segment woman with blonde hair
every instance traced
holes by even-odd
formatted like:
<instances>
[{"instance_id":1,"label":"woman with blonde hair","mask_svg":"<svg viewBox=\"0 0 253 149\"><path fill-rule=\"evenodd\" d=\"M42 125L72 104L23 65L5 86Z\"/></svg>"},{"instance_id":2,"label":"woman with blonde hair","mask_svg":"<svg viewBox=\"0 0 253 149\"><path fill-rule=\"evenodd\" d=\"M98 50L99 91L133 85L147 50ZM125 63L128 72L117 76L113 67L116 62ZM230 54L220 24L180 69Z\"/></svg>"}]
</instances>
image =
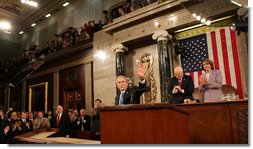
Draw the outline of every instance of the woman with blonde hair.
<instances>
[{"instance_id":1,"label":"woman with blonde hair","mask_svg":"<svg viewBox=\"0 0 253 149\"><path fill-rule=\"evenodd\" d=\"M206 72L199 77L200 85L200 91L204 93L204 102L212 102L219 101L220 98L219 97L223 96L222 89L221 91L222 81L222 75L220 70L214 70L214 62L207 58L202 61L202 69Z\"/></svg>"}]
</instances>

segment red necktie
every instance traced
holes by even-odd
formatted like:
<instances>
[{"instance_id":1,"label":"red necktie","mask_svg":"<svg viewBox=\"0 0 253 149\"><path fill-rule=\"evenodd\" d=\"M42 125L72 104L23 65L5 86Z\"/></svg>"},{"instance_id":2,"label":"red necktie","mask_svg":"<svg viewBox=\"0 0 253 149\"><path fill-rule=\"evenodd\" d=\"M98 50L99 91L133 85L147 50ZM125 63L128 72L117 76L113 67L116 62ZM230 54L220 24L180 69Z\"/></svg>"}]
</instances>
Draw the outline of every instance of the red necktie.
<instances>
[{"instance_id":1,"label":"red necktie","mask_svg":"<svg viewBox=\"0 0 253 149\"><path fill-rule=\"evenodd\" d=\"M56 122L57 126L58 126L60 119L60 114L58 114Z\"/></svg>"}]
</instances>

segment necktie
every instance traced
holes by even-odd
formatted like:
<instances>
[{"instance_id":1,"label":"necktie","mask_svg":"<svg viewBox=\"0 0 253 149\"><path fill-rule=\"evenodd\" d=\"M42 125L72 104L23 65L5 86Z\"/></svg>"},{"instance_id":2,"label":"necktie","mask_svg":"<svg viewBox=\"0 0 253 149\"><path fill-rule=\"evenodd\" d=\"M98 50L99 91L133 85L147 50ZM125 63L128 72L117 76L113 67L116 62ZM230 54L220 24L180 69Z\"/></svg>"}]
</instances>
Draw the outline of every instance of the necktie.
<instances>
[{"instance_id":1,"label":"necktie","mask_svg":"<svg viewBox=\"0 0 253 149\"><path fill-rule=\"evenodd\" d=\"M120 96L119 101L119 105L123 105L124 93L121 93Z\"/></svg>"},{"instance_id":2,"label":"necktie","mask_svg":"<svg viewBox=\"0 0 253 149\"><path fill-rule=\"evenodd\" d=\"M182 81L183 80L178 80L179 85L181 88Z\"/></svg>"},{"instance_id":3,"label":"necktie","mask_svg":"<svg viewBox=\"0 0 253 149\"><path fill-rule=\"evenodd\" d=\"M60 114L58 114L56 122L57 126L58 126L60 119Z\"/></svg>"},{"instance_id":4,"label":"necktie","mask_svg":"<svg viewBox=\"0 0 253 149\"><path fill-rule=\"evenodd\" d=\"M81 121L81 129L83 132L84 128L84 118L82 116Z\"/></svg>"}]
</instances>

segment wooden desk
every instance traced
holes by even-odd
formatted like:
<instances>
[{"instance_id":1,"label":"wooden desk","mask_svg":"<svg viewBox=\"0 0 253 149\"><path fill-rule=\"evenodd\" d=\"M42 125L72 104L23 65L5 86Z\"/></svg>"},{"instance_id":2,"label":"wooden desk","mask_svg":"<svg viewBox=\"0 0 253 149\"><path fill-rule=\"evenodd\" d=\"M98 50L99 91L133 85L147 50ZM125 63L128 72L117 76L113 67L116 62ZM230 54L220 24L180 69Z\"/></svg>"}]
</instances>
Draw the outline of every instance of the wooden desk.
<instances>
[{"instance_id":1,"label":"wooden desk","mask_svg":"<svg viewBox=\"0 0 253 149\"><path fill-rule=\"evenodd\" d=\"M189 112L189 130L190 142L194 144L248 144L248 100L242 100L240 101L218 102L205 103L187 104L176 105L185 111Z\"/></svg>"},{"instance_id":2,"label":"wooden desk","mask_svg":"<svg viewBox=\"0 0 253 149\"><path fill-rule=\"evenodd\" d=\"M101 109L100 118L100 129L101 143L104 144L182 144L189 143L188 126L188 113L174 105L161 103L163 104L130 105L118 106L106 106Z\"/></svg>"},{"instance_id":3,"label":"wooden desk","mask_svg":"<svg viewBox=\"0 0 253 149\"><path fill-rule=\"evenodd\" d=\"M16 142L26 144L100 144L100 141L91 140L85 139L72 138L60 137L51 137L54 136L57 132L58 134L59 129L55 128L50 128L52 129L43 129L37 130L23 134L23 135L16 136L14 139Z\"/></svg>"}]
</instances>

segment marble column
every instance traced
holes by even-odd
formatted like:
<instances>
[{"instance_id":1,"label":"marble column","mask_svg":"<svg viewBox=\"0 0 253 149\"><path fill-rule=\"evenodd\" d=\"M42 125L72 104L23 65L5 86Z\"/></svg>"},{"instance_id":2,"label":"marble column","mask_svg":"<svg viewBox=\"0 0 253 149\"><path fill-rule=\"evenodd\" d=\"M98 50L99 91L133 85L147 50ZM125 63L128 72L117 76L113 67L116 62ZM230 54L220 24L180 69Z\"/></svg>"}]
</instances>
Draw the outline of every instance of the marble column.
<instances>
[{"instance_id":1,"label":"marble column","mask_svg":"<svg viewBox=\"0 0 253 149\"><path fill-rule=\"evenodd\" d=\"M121 44L119 44L114 46L113 45L113 50L116 54L115 60L116 64L116 76L121 75L125 75L125 53L128 49L128 48Z\"/></svg>"},{"instance_id":2,"label":"marble column","mask_svg":"<svg viewBox=\"0 0 253 149\"><path fill-rule=\"evenodd\" d=\"M153 40L157 40L158 54L159 65L160 79L160 84L161 98L161 102L167 102L169 101L168 92L168 88L169 80L171 76L171 66L170 62L172 61L168 60L173 57L170 54L172 53L168 51L168 39L169 41L172 37L173 36L169 35L167 31L163 30L159 31L157 31L152 35Z\"/></svg>"}]
</instances>

